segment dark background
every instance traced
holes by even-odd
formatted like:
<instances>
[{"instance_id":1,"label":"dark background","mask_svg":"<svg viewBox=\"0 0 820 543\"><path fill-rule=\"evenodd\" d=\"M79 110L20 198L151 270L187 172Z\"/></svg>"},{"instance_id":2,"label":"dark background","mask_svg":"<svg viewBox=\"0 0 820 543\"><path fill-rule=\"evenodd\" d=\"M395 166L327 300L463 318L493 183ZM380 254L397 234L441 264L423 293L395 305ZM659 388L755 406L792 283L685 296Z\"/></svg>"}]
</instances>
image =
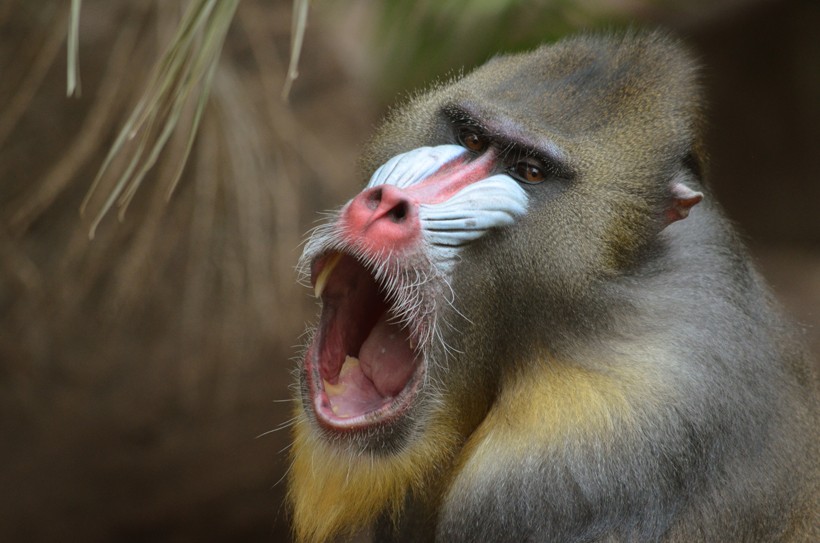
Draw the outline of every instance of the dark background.
<instances>
[{"instance_id":1,"label":"dark background","mask_svg":"<svg viewBox=\"0 0 820 543\"><path fill-rule=\"evenodd\" d=\"M487 59L493 52L523 48L583 28L661 25L679 33L701 59L710 120L711 181L726 209L745 234L758 264L787 308L803 326L814 353L820 352L820 45L820 4L812 0L689 2L504 2L478 14L455 3L409 2L407 7L385 7L379 2L313 3L299 73L287 105L279 99L289 53L291 4L243 0L230 31L206 115L180 186L166 205L167 171L179 163L179 138L174 139L155 172L147 178L120 222L114 213L105 217L93 242L87 238L91 210L81 217L77 211L117 131L131 108L180 15L176 2L112 2L86 0L83 4L80 51L83 94L79 99L65 97L65 3L5 0L0 2L0 507L0 541L289 541L284 506L291 372L304 326L315 310L308 290L296 284L294 267L303 233L315 223L317 212L341 204L362 182L354 170L356 153L388 105L411 90Z\"/></svg>"}]
</instances>

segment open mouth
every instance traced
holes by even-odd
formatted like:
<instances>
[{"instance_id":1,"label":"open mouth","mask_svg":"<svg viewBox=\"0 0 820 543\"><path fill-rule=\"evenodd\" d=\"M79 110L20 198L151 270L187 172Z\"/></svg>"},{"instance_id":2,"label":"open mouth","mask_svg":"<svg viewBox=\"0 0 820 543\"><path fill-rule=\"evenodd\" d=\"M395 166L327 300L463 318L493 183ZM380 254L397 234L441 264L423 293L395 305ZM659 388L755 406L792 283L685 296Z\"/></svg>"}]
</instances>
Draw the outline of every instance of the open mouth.
<instances>
[{"instance_id":1,"label":"open mouth","mask_svg":"<svg viewBox=\"0 0 820 543\"><path fill-rule=\"evenodd\" d=\"M369 270L353 257L343 253L331 253L318 258L312 265L311 275L317 297L321 298L323 306L319 327L305 359L307 381L317 419L326 426L338 429L359 429L389 422L405 412L410 405L417 390L424 370L423 358L415 347L412 330L400 324L396 312Z\"/></svg>"}]
</instances>

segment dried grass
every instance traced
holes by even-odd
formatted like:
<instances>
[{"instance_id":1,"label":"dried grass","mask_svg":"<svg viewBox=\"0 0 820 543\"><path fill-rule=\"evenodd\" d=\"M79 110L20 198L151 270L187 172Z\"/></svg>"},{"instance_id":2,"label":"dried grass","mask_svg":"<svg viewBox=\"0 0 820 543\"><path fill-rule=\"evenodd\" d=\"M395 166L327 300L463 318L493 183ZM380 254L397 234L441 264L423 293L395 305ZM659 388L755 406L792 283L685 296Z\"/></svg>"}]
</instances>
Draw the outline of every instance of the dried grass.
<instances>
[{"instance_id":1,"label":"dried grass","mask_svg":"<svg viewBox=\"0 0 820 543\"><path fill-rule=\"evenodd\" d=\"M14 174L2 177L0 193L9 197L0 203L0 326L14 334L0 338L0 352L21 379L35 368L61 367L91 382L105 382L117 375L136 377L146 386L175 390L189 407L208 401L227 406L236 401L240 377L254 371L262 358L288 348L303 326L304 296L294 287L293 266L306 220L302 209L315 207L302 202L311 178L333 183L344 173L322 156L321 146L280 98L287 72L282 61L289 54L277 48L274 36L287 36L290 29L279 24L284 8L252 2L192 0L178 19L178 4L110 3L103 0L85 0L82 18L107 42L103 73L86 72L84 97L76 103L84 116L70 139L26 179ZM20 85L0 82L0 93L13 97L0 116L0 146L5 136L18 145L28 116L36 116L68 27L79 30L79 53L88 56L74 3L41 16L51 20L45 34L32 23L26 37L27 53L36 60L17 74ZM117 125L123 125L107 157L99 156ZM159 48L166 51L145 83L141 83ZM75 45L68 56L68 73L77 72ZM86 225L76 215L81 196L88 191L82 204L88 218ZM90 191L88 174L103 163ZM9 154L0 156L0 171L8 163ZM107 217L117 207L119 224ZM84 57L84 68L100 64ZM139 374L127 368L139 364Z\"/></svg>"},{"instance_id":2,"label":"dried grass","mask_svg":"<svg viewBox=\"0 0 820 543\"><path fill-rule=\"evenodd\" d=\"M169 199L181 176L206 105L224 41L239 0L195 0L190 3L169 46L158 62L144 94L117 137L81 207L81 213L85 211L110 169L115 171L113 184L105 189L105 199L92 219L89 234L92 238L101 220L116 202L121 219L146 175L154 166L170 137L178 130L187 134L187 142L179 159L179 166L168 182L167 195ZM115 162L121 153L127 158ZM187 121L179 127L181 119ZM69 86L72 78L69 70Z\"/></svg>"}]
</instances>

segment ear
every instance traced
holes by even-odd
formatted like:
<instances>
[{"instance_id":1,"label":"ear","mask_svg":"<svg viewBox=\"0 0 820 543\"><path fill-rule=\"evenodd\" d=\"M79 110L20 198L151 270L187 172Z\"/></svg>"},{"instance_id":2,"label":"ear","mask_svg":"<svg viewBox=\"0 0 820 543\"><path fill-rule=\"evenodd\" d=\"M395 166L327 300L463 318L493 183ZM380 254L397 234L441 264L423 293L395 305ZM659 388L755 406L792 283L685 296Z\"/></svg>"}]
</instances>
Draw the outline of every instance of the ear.
<instances>
[{"instance_id":1,"label":"ear","mask_svg":"<svg viewBox=\"0 0 820 543\"><path fill-rule=\"evenodd\" d=\"M703 198L703 193L699 192L693 190L683 182L675 179L670 186L668 204L665 210L664 214L667 225L687 217L692 207L699 203Z\"/></svg>"},{"instance_id":2,"label":"ear","mask_svg":"<svg viewBox=\"0 0 820 543\"><path fill-rule=\"evenodd\" d=\"M691 209L703 199L703 193L691 189L689 184L703 179L703 173L704 155L698 150L700 146L697 142L693 142L689 152L681 159L680 170L673 177L669 183L666 204L663 217L664 221L664 228L670 224L688 217Z\"/></svg>"}]
</instances>

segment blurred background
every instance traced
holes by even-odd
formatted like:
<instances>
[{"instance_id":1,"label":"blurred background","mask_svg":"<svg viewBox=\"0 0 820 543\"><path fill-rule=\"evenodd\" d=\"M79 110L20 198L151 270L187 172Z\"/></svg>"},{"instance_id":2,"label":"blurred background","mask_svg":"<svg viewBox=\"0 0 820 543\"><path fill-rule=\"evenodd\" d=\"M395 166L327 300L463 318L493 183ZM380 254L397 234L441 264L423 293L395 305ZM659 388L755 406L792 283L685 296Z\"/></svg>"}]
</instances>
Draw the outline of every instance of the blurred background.
<instances>
[{"instance_id":1,"label":"blurred background","mask_svg":"<svg viewBox=\"0 0 820 543\"><path fill-rule=\"evenodd\" d=\"M297 284L294 269L302 237L324 210L340 205L364 181L355 171L358 151L386 109L427 85L483 62L497 52L519 50L580 30L649 25L667 27L682 37L701 60L710 120L711 181L729 214L745 233L759 266L790 313L805 327L807 340L816 355L820 347L820 5L815 0L558 0L316 1L310 4L299 70L287 103L281 100L291 46L293 5L288 1L242 0L230 23L191 151L178 183L174 183L193 129L190 103L154 167L107 209L107 200L128 160L116 159L80 213L83 202L115 138L150 80L153 66L172 38L188 3L174 0L83 1L79 30L81 97L66 98L66 40L70 3L41 0L0 0L0 541L290 541L282 479L286 471L291 372L304 328L317 309L307 289Z\"/></svg>"}]
</instances>

